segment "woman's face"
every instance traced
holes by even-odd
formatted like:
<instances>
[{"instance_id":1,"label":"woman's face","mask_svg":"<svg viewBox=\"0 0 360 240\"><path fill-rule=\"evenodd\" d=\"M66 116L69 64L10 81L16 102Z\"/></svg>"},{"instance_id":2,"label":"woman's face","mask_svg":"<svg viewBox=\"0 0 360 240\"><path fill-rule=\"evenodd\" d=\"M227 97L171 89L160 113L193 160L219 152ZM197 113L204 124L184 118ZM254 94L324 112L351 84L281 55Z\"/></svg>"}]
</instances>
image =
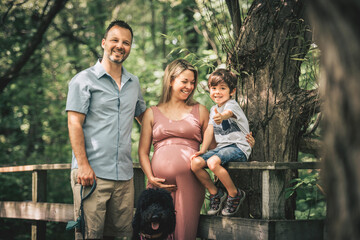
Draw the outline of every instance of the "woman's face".
<instances>
[{"instance_id":1,"label":"woman's face","mask_svg":"<svg viewBox=\"0 0 360 240\"><path fill-rule=\"evenodd\" d=\"M190 70L185 70L173 80L170 84L171 86L172 98L174 97L180 100L186 101L190 95L193 91L195 86L195 79L194 72Z\"/></svg>"}]
</instances>

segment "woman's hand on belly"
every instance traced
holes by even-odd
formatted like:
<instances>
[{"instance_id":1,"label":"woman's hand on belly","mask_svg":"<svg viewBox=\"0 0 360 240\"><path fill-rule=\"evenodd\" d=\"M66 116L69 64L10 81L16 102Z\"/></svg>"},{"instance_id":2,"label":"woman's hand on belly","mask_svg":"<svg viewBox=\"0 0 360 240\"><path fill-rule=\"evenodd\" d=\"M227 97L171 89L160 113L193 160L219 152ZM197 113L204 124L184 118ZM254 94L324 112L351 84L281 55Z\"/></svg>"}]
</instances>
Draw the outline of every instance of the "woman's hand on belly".
<instances>
[{"instance_id":1,"label":"woman's hand on belly","mask_svg":"<svg viewBox=\"0 0 360 240\"><path fill-rule=\"evenodd\" d=\"M171 192L173 192L177 190L177 186L173 184L166 184L166 179L154 177L150 178L148 180L151 185L156 188L160 188L165 189Z\"/></svg>"}]
</instances>

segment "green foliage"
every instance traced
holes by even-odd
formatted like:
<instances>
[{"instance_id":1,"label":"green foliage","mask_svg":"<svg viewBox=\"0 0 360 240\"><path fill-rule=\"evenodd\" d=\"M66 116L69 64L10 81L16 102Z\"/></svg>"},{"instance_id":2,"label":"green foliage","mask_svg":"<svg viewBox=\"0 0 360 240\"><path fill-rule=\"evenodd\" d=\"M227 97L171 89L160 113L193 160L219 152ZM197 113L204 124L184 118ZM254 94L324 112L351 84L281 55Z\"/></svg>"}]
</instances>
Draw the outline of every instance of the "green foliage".
<instances>
[{"instance_id":1,"label":"green foliage","mask_svg":"<svg viewBox=\"0 0 360 240\"><path fill-rule=\"evenodd\" d=\"M185 58L195 65L199 71L199 83L194 98L209 109L213 104L207 92L207 77L218 66L225 67L226 51L232 48L234 44L232 28L224 0L198 1L187 0L149 1L140 0L124 1L96 0L92 1L80 0L70 0L54 20L43 37L40 45L19 73L18 77L10 83L0 95L0 166L9 166L54 163L71 163L71 147L68 139L67 116L65 109L68 83L76 73L93 65L102 54L101 41L106 27L112 19L123 19L133 27L134 39L131 54L124 64L128 71L133 73L139 77L143 95L148 107L157 104L161 93L161 84L165 66L174 59ZM27 1L8 1L0 6L0 62L1 76L19 59L36 30L48 0L29 0ZM0 200L26 201L31 199L31 173L0 174L1 192ZM48 202L72 203L69 171L58 170L48 172ZM320 204L316 204L310 199L321 199L321 195L315 195L315 186L309 187L310 197L300 190L310 183L315 176L303 174L295 184L302 183L292 191L297 192L299 217L311 207L311 214L320 215L317 211L323 211ZM12 239L29 239L30 222L0 219L1 228L0 236L5 236L14 229L19 229ZM307 83L307 78L315 79L317 69L312 64L316 66L319 53L315 46L306 57L309 64L301 66L300 85L307 89L312 89L312 85ZM67 239L72 238L63 234L64 224L48 223L48 239ZM137 161L137 151L140 134L140 125L134 122L132 136L132 158ZM250 5L249 1L239 1L243 8L242 19ZM313 208L318 205L319 210Z\"/></svg>"},{"instance_id":2,"label":"green foliage","mask_svg":"<svg viewBox=\"0 0 360 240\"><path fill-rule=\"evenodd\" d=\"M299 177L290 181L291 186L285 190L285 197L288 198L295 196L296 198L296 208L295 213L296 219L324 219L326 216L326 202L324 194L322 191L320 174L320 170L299 170ZM315 161L311 156L304 154L299 154L300 161Z\"/></svg>"},{"instance_id":3,"label":"green foliage","mask_svg":"<svg viewBox=\"0 0 360 240\"><path fill-rule=\"evenodd\" d=\"M301 74L299 78L299 86L303 89L310 90L318 88L319 67L320 55L320 51L316 44L312 43L314 44L311 44L310 48L304 59L298 59L304 63L301 66ZM297 59L292 59L295 60Z\"/></svg>"}]
</instances>

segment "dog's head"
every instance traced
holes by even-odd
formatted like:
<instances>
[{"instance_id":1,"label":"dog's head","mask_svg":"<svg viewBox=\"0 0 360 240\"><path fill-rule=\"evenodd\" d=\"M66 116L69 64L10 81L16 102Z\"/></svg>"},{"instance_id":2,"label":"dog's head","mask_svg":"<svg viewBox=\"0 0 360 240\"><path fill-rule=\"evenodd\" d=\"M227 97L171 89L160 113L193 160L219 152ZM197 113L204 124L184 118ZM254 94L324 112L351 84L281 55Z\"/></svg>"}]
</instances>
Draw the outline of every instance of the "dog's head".
<instances>
[{"instance_id":1,"label":"dog's head","mask_svg":"<svg viewBox=\"0 0 360 240\"><path fill-rule=\"evenodd\" d=\"M174 232L176 222L174 205L173 204L173 200L169 192L165 190L161 189L148 189L143 191L139 198L137 207L134 218L132 223L133 227L133 238L138 240L140 236L143 239L166 239L168 235Z\"/></svg>"}]
</instances>

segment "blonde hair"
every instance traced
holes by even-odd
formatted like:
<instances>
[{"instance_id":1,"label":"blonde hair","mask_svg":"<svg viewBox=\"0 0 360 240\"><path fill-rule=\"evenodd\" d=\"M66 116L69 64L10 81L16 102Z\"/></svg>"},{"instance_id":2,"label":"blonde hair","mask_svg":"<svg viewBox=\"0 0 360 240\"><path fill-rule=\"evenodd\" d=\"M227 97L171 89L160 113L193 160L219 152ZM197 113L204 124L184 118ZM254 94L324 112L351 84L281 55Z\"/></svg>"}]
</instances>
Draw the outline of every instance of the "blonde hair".
<instances>
[{"instance_id":1,"label":"blonde hair","mask_svg":"<svg viewBox=\"0 0 360 240\"><path fill-rule=\"evenodd\" d=\"M196 89L198 81L198 73L194 66L192 65L187 61L183 59L177 59L172 62L166 67L163 79L162 92L160 99L159 104L168 102L171 98L171 82L176 78L183 72L187 70L191 70L194 74L194 78L195 82L194 85L194 89L190 95L185 102L189 106L193 105L197 103L193 98L194 93Z\"/></svg>"}]
</instances>

